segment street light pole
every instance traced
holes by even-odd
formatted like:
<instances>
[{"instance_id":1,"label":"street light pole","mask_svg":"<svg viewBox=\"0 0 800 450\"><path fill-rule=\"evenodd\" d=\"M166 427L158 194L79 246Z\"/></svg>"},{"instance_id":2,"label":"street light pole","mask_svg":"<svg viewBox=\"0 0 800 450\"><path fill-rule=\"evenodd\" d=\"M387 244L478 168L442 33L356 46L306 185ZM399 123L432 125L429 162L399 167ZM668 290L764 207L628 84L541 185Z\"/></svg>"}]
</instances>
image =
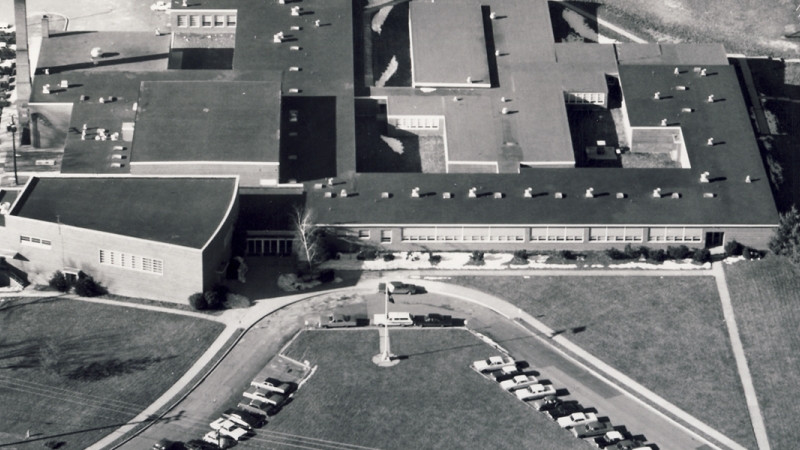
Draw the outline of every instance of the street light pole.
<instances>
[{"instance_id":1,"label":"street light pole","mask_svg":"<svg viewBox=\"0 0 800 450\"><path fill-rule=\"evenodd\" d=\"M16 159L15 136L17 129L16 125L14 121L14 116L11 116L11 123L7 127L7 131L11 132L12 136L12 151L14 171L14 175L15 185L18 185L17 164Z\"/></svg>"},{"instance_id":2,"label":"street light pole","mask_svg":"<svg viewBox=\"0 0 800 450\"><path fill-rule=\"evenodd\" d=\"M387 278L385 285L385 342L385 351L383 357L384 361L389 361L391 353L390 352L389 327L388 323L389 319L388 312L388 303L390 288L390 283Z\"/></svg>"}]
</instances>

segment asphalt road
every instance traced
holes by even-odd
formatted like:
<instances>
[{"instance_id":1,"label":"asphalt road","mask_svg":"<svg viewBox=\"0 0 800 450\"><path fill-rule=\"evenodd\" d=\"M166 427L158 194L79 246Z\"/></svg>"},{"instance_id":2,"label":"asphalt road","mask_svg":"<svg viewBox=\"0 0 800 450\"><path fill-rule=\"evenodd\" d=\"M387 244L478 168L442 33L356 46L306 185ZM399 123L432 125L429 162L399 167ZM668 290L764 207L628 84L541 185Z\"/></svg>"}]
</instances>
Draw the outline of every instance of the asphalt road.
<instances>
[{"instance_id":1,"label":"asphalt road","mask_svg":"<svg viewBox=\"0 0 800 450\"><path fill-rule=\"evenodd\" d=\"M487 309L464 301L433 294L423 294L412 296L395 296L395 303L390 305L390 311L405 311L415 314L438 312L467 320L467 327L490 337L508 350L516 359L528 361L531 370L540 373L539 378L549 380L569 400L577 400L586 408L597 411L599 417L608 417L615 426L624 425L633 435L642 436L662 450L709 449L702 442L642 404L596 377L518 325ZM168 415L166 420L154 425L121 448L127 450L150 448L158 440L165 437L176 440L198 439L211 428L207 425L217 418L222 411L236 404L252 378L263 368L298 329L303 320L316 317L327 308L319 299L293 305L262 320L251 330L212 374L191 394ZM343 443L335 443L282 434L273 429L267 423L253 438L241 442L234 448L317 449L352 449L357 447ZM383 296L371 293L361 296L364 300L342 308L346 312L370 317L376 312L383 312ZM531 408L531 414L540 414Z\"/></svg>"}]
</instances>

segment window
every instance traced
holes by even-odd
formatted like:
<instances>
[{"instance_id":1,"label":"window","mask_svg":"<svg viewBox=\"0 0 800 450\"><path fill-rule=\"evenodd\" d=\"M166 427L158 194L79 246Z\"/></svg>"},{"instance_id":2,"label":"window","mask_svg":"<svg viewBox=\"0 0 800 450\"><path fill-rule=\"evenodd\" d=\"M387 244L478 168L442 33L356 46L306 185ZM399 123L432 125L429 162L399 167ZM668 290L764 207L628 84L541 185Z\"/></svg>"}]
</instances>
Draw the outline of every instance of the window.
<instances>
[{"instance_id":1,"label":"window","mask_svg":"<svg viewBox=\"0 0 800 450\"><path fill-rule=\"evenodd\" d=\"M565 102L568 104L586 104L605 105L605 93L573 93L565 92L564 94Z\"/></svg>"},{"instance_id":2,"label":"window","mask_svg":"<svg viewBox=\"0 0 800 450\"><path fill-rule=\"evenodd\" d=\"M236 15L228 15L227 18L227 26L230 27L236 27L236 23L237 17Z\"/></svg>"},{"instance_id":3,"label":"window","mask_svg":"<svg viewBox=\"0 0 800 450\"><path fill-rule=\"evenodd\" d=\"M411 130L418 129L439 130L439 117L433 116L405 116L405 117L396 117L396 127L399 129L404 129Z\"/></svg>"},{"instance_id":4,"label":"window","mask_svg":"<svg viewBox=\"0 0 800 450\"><path fill-rule=\"evenodd\" d=\"M491 228L490 231L489 240L492 241L509 242L514 241L519 242L524 240L525 228Z\"/></svg>"},{"instance_id":5,"label":"window","mask_svg":"<svg viewBox=\"0 0 800 450\"><path fill-rule=\"evenodd\" d=\"M642 242L644 230L643 228L629 227L594 227L590 229L590 242Z\"/></svg>"},{"instance_id":6,"label":"window","mask_svg":"<svg viewBox=\"0 0 800 450\"><path fill-rule=\"evenodd\" d=\"M189 17L189 25L192 27L199 27L200 23L199 24L200 18L198 15L192 15L190 16Z\"/></svg>"},{"instance_id":7,"label":"window","mask_svg":"<svg viewBox=\"0 0 800 450\"><path fill-rule=\"evenodd\" d=\"M215 21L214 26L217 27L224 27L225 25L225 16L221 15L216 15L215 17Z\"/></svg>"},{"instance_id":8,"label":"window","mask_svg":"<svg viewBox=\"0 0 800 450\"><path fill-rule=\"evenodd\" d=\"M381 243L392 243L392 231L390 230L382 230L381 233Z\"/></svg>"},{"instance_id":9,"label":"window","mask_svg":"<svg viewBox=\"0 0 800 450\"><path fill-rule=\"evenodd\" d=\"M187 17L186 15L178 15L177 18L177 26L180 27L186 27L188 26Z\"/></svg>"},{"instance_id":10,"label":"window","mask_svg":"<svg viewBox=\"0 0 800 450\"><path fill-rule=\"evenodd\" d=\"M584 242L584 228L558 227L534 227L536 228L531 228L530 241L535 242L551 241L568 242Z\"/></svg>"},{"instance_id":11,"label":"window","mask_svg":"<svg viewBox=\"0 0 800 450\"><path fill-rule=\"evenodd\" d=\"M370 230L359 230L358 233L358 238L361 239L369 239L370 237Z\"/></svg>"},{"instance_id":12,"label":"window","mask_svg":"<svg viewBox=\"0 0 800 450\"><path fill-rule=\"evenodd\" d=\"M120 252L99 249L99 260L100 264L114 266L127 269L152 273L162 275L163 273L163 261L161 260L133 255Z\"/></svg>"},{"instance_id":13,"label":"window","mask_svg":"<svg viewBox=\"0 0 800 450\"><path fill-rule=\"evenodd\" d=\"M401 237L403 241L432 241L436 239L436 229L433 227L421 227L417 228L403 228Z\"/></svg>"},{"instance_id":14,"label":"window","mask_svg":"<svg viewBox=\"0 0 800 450\"><path fill-rule=\"evenodd\" d=\"M650 228L649 237L649 242L702 242L702 228L671 227L660 227L658 228Z\"/></svg>"},{"instance_id":15,"label":"window","mask_svg":"<svg viewBox=\"0 0 800 450\"><path fill-rule=\"evenodd\" d=\"M27 236L20 235L20 244L27 246L36 247L49 250L51 248L52 244L50 240Z\"/></svg>"}]
</instances>

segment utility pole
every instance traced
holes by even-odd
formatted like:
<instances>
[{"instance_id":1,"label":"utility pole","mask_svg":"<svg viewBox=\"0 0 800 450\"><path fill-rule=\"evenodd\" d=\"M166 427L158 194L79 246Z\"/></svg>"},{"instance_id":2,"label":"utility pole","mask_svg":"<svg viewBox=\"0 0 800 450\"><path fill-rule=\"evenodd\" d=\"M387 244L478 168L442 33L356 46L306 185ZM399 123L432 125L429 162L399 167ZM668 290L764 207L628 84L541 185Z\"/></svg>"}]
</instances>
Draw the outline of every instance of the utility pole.
<instances>
[{"instance_id":1,"label":"utility pole","mask_svg":"<svg viewBox=\"0 0 800 450\"><path fill-rule=\"evenodd\" d=\"M14 177L15 185L19 184L18 180L17 169L16 155L15 140L15 134L17 130L17 127L14 120L14 116L11 116L11 123L7 127L7 131L12 134L12 149L14 172Z\"/></svg>"}]
</instances>

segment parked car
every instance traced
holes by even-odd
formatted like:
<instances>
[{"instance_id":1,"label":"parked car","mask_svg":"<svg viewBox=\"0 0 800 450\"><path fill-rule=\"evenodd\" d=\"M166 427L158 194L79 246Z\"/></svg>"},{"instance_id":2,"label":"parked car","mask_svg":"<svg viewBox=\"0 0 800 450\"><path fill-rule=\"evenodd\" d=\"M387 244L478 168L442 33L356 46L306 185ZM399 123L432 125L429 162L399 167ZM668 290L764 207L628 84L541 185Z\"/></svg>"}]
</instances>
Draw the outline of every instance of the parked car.
<instances>
[{"instance_id":1,"label":"parked car","mask_svg":"<svg viewBox=\"0 0 800 450\"><path fill-rule=\"evenodd\" d=\"M525 388L515 391L516 396L521 400L525 401L530 400L534 400L542 398L551 395L555 395L555 388L551 385L535 384Z\"/></svg>"},{"instance_id":2,"label":"parked car","mask_svg":"<svg viewBox=\"0 0 800 450\"><path fill-rule=\"evenodd\" d=\"M628 439L618 442L607 448L615 450L651 450L651 448L644 445L644 443L638 440L634 439Z\"/></svg>"},{"instance_id":3,"label":"parked car","mask_svg":"<svg viewBox=\"0 0 800 450\"><path fill-rule=\"evenodd\" d=\"M413 316L414 323L416 326L427 327L449 327L453 325L453 321L451 315L444 315L433 313L426 315L419 315Z\"/></svg>"},{"instance_id":4,"label":"parked car","mask_svg":"<svg viewBox=\"0 0 800 450\"><path fill-rule=\"evenodd\" d=\"M400 282L394 281L389 283L391 287L388 292L395 294L406 294L411 295L417 293L418 287L412 284L407 284ZM378 289L380 293L385 293L386 289L386 283L380 283Z\"/></svg>"},{"instance_id":5,"label":"parked car","mask_svg":"<svg viewBox=\"0 0 800 450\"><path fill-rule=\"evenodd\" d=\"M534 376L530 375L518 375L510 379L500 382L500 386L504 389L509 391L513 391L519 389L538 383L538 379Z\"/></svg>"},{"instance_id":6,"label":"parked car","mask_svg":"<svg viewBox=\"0 0 800 450\"><path fill-rule=\"evenodd\" d=\"M326 316L320 317L320 327L329 328L356 327L357 323L356 319L349 315L337 314L330 314Z\"/></svg>"},{"instance_id":7,"label":"parked car","mask_svg":"<svg viewBox=\"0 0 800 450\"><path fill-rule=\"evenodd\" d=\"M574 435L579 438L587 438L601 436L607 432L613 430L613 425L609 422L605 422L595 421L576 426L571 430Z\"/></svg>"},{"instance_id":8,"label":"parked car","mask_svg":"<svg viewBox=\"0 0 800 450\"><path fill-rule=\"evenodd\" d=\"M561 400L554 395L550 395L536 400L531 403L534 408L538 411L545 411L550 410L555 408L561 404Z\"/></svg>"},{"instance_id":9,"label":"parked car","mask_svg":"<svg viewBox=\"0 0 800 450\"><path fill-rule=\"evenodd\" d=\"M556 420L562 417L568 416L574 413L582 411L582 407L575 401L568 402L562 402L550 409L547 413L552 419Z\"/></svg>"},{"instance_id":10,"label":"parked car","mask_svg":"<svg viewBox=\"0 0 800 450\"><path fill-rule=\"evenodd\" d=\"M507 380L515 376L521 374L516 364L509 366L505 366L498 370L489 372L489 376L499 382Z\"/></svg>"},{"instance_id":11,"label":"parked car","mask_svg":"<svg viewBox=\"0 0 800 450\"><path fill-rule=\"evenodd\" d=\"M183 448L181 442L177 442L162 438L157 442L153 445L152 450L179 450Z\"/></svg>"},{"instance_id":12,"label":"parked car","mask_svg":"<svg viewBox=\"0 0 800 450\"><path fill-rule=\"evenodd\" d=\"M251 386L257 387L259 389L276 392L280 394L287 395L294 391L296 389L294 383L284 382L279 380L271 377L268 377L260 380L255 378L251 383Z\"/></svg>"},{"instance_id":13,"label":"parked car","mask_svg":"<svg viewBox=\"0 0 800 450\"><path fill-rule=\"evenodd\" d=\"M577 412L567 416L561 417L556 420L559 425L563 428L571 428L581 424L597 421L597 417L595 413L587 412Z\"/></svg>"},{"instance_id":14,"label":"parked car","mask_svg":"<svg viewBox=\"0 0 800 450\"><path fill-rule=\"evenodd\" d=\"M230 408L222 413L222 417L226 418L247 429L257 428L263 426L266 422L263 416L252 414L244 410L237 408Z\"/></svg>"},{"instance_id":15,"label":"parked car","mask_svg":"<svg viewBox=\"0 0 800 450\"><path fill-rule=\"evenodd\" d=\"M607 431L604 435L597 437L592 441L594 445L600 448L605 448L611 445L621 441L625 439L624 435L618 431Z\"/></svg>"},{"instance_id":16,"label":"parked car","mask_svg":"<svg viewBox=\"0 0 800 450\"><path fill-rule=\"evenodd\" d=\"M257 416L262 417L265 421L267 416L272 414L274 410L274 405L267 404L256 400L250 400L249 403L245 402L241 402L237 404L237 408Z\"/></svg>"},{"instance_id":17,"label":"parked car","mask_svg":"<svg viewBox=\"0 0 800 450\"><path fill-rule=\"evenodd\" d=\"M237 441L238 441L242 438L248 434L248 430L245 429L237 425L233 422L223 417L221 417L210 424L212 429L218 431L222 435L230 437Z\"/></svg>"},{"instance_id":18,"label":"parked car","mask_svg":"<svg viewBox=\"0 0 800 450\"><path fill-rule=\"evenodd\" d=\"M516 367L516 363L513 359L509 357L497 356L493 356L484 360L482 360L473 362L472 367L480 372L488 372L502 369L504 367L512 366Z\"/></svg>"},{"instance_id":19,"label":"parked car","mask_svg":"<svg viewBox=\"0 0 800 450\"><path fill-rule=\"evenodd\" d=\"M206 443L212 444L216 448L220 448L220 433L217 431L210 431L203 436L202 441Z\"/></svg>"},{"instance_id":20,"label":"parked car","mask_svg":"<svg viewBox=\"0 0 800 450\"><path fill-rule=\"evenodd\" d=\"M212 444L202 440L195 439L184 443L184 448L187 450L217 450L221 447L216 443ZM209 433L217 434L213 431Z\"/></svg>"},{"instance_id":21,"label":"parked car","mask_svg":"<svg viewBox=\"0 0 800 450\"><path fill-rule=\"evenodd\" d=\"M380 326L380 325L387 326L412 326L414 322L409 313L405 312L388 312L388 321L386 315L387 314L374 314L374 324Z\"/></svg>"},{"instance_id":22,"label":"parked car","mask_svg":"<svg viewBox=\"0 0 800 450\"><path fill-rule=\"evenodd\" d=\"M263 391L252 385L248 390L243 393L243 396L250 399L259 401L273 405L278 406L285 402L286 398L285 396L276 392L272 391Z\"/></svg>"},{"instance_id":23,"label":"parked car","mask_svg":"<svg viewBox=\"0 0 800 450\"><path fill-rule=\"evenodd\" d=\"M150 8L153 11L167 11L171 9L171 2L169 1L157 1L157 2L151 5Z\"/></svg>"}]
</instances>

